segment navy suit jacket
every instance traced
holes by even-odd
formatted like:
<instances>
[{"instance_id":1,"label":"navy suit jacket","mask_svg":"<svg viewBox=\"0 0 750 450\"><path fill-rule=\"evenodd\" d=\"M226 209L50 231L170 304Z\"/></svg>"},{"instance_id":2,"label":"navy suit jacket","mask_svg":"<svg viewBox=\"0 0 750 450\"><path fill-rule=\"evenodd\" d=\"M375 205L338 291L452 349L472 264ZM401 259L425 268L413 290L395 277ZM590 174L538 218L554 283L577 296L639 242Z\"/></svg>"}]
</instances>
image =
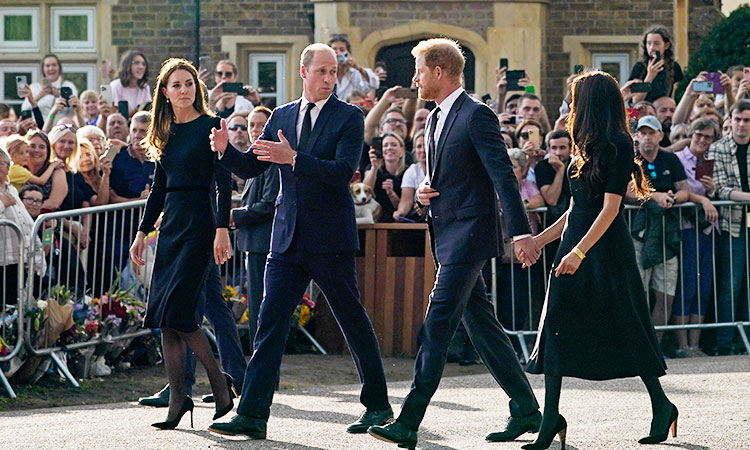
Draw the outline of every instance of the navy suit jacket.
<instances>
[{"instance_id":1,"label":"navy suit jacket","mask_svg":"<svg viewBox=\"0 0 750 450\"><path fill-rule=\"evenodd\" d=\"M285 137L297 152L294 171L289 164L279 165L281 188L276 204L271 241L271 252L282 253L288 249L296 232L297 245L312 253L339 253L356 251L359 247L353 200L350 193L349 184L359 160L364 138L364 122L361 110L355 106L342 102L332 95L322 109L311 132L306 148L297 149L298 137L296 131L296 125L301 99L276 108L266 124L260 139L278 142L278 130L282 130ZM243 154L229 145L220 162L243 179L259 176L271 163L259 161L252 151Z\"/></svg>"},{"instance_id":2,"label":"navy suit jacket","mask_svg":"<svg viewBox=\"0 0 750 450\"><path fill-rule=\"evenodd\" d=\"M273 218L275 209L275 202L279 192L279 172L277 167L271 166L255 178L247 180L242 197L242 206L231 211L237 231L237 244L239 250L254 253L261 253L265 254L269 252Z\"/></svg>"},{"instance_id":3,"label":"navy suit jacket","mask_svg":"<svg viewBox=\"0 0 750 450\"><path fill-rule=\"evenodd\" d=\"M531 233L518 185L501 133L497 116L485 105L473 99L464 92L457 98L447 116L436 148L435 167L428 167L428 177L431 187L441 194L431 199L431 214L430 225L434 258L442 265L474 262L502 255L502 238L497 198L502 201L504 217L510 236Z\"/></svg>"}]
</instances>

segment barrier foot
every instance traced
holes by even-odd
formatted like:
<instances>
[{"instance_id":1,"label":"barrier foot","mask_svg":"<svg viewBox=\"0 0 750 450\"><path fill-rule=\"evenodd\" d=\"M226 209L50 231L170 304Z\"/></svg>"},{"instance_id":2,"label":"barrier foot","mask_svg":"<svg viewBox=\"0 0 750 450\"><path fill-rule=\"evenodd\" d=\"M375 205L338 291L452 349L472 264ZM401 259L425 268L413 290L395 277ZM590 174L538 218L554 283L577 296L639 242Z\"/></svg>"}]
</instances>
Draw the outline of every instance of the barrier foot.
<instances>
[{"instance_id":1,"label":"barrier foot","mask_svg":"<svg viewBox=\"0 0 750 450\"><path fill-rule=\"evenodd\" d=\"M2 371L0 369L0 381L11 399L15 399L16 395L13 390L7 379Z\"/></svg>"},{"instance_id":2,"label":"barrier foot","mask_svg":"<svg viewBox=\"0 0 750 450\"><path fill-rule=\"evenodd\" d=\"M521 333L520 332L517 336L523 354L524 362L527 363L529 362L530 358L529 352L526 343L525 339L525 335Z\"/></svg>"},{"instance_id":3,"label":"barrier foot","mask_svg":"<svg viewBox=\"0 0 750 450\"><path fill-rule=\"evenodd\" d=\"M745 332L743 323L738 323L737 326L739 333L740 337L741 337L745 347L746 351L750 354L750 341L748 341L748 338L746 332Z\"/></svg>"},{"instance_id":4,"label":"barrier foot","mask_svg":"<svg viewBox=\"0 0 750 450\"><path fill-rule=\"evenodd\" d=\"M72 375L68 369L66 364L63 363L60 359L55 353L56 352L51 352L49 355L59 370L65 377L74 387L79 388L80 386L76 380Z\"/></svg>"},{"instance_id":5,"label":"barrier foot","mask_svg":"<svg viewBox=\"0 0 750 450\"><path fill-rule=\"evenodd\" d=\"M303 333L303 334L322 355L327 355L327 353L324 349L314 338L304 327L295 326L296 329Z\"/></svg>"}]
</instances>

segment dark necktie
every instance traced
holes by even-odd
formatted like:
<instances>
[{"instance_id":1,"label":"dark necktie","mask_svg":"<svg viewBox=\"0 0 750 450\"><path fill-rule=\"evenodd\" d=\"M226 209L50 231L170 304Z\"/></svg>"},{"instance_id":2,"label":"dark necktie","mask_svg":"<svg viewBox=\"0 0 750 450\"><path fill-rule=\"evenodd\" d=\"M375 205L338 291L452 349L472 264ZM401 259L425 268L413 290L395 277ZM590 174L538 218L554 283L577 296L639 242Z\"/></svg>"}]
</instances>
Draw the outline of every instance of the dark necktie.
<instances>
[{"instance_id":1,"label":"dark necktie","mask_svg":"<svg viewBox=\"0 0 750 450\"><path fill-rule=\"evenodd\" d=\"M434 173L435 165L436 149L435 132L437 123L439 119L440 108L438 106L434 111L431 123L429 132L430 138L428 147L429 167L431 173Z\"/></svg>"},{"instance_id":2,"label":"dark necktie","mask_svg":"<svg viewBox=\"0 0 750 450\"><path fill-rule=\"evenodd\" d=\"M314 103L308 103L303 121L303 123L297 148L297 151L303 151L305 150L310 137L312 128L311 119L311 112L315 105Z\"/></svg>"}]
</instances>

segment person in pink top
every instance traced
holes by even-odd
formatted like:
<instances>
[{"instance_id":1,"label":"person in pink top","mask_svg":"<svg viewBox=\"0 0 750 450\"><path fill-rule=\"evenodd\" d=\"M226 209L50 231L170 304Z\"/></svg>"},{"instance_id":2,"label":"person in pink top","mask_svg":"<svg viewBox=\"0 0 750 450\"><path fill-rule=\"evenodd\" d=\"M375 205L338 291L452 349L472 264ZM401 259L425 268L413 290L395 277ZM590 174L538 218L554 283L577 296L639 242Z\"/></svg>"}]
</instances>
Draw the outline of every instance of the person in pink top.
<instances>
[{"instance_id":1,"label":"person in pink top","mask_svg":"<svg viewBox=\"0 0 750 450\"><path fill-rule=\"evenodd\" d=\"M129 116L131 116L151 101L152 95L150 88L147 82L148 78L148 64L145 56L140 50L130 50L122 55L120 62L120 69L118 77L111 82L112 94L113 102L115 106L121 101L128 101L128 106Z\"/></svg>"}]
</instances>

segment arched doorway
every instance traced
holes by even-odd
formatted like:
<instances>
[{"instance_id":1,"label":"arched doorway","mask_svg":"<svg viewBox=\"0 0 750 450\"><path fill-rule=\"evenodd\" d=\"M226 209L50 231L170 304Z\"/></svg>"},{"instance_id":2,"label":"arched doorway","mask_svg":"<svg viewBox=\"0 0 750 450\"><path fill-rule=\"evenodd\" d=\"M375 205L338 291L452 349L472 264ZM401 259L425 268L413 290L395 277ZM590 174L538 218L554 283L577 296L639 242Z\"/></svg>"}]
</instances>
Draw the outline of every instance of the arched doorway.
<instances>
[{"instance_id":1,"label":"arched doorway","mask_svg":"<svg viewBox=\"0 0 750 450\"><path fill-rule=\"evenodd\" d=\"M377 53L376 62L385 61L388 76L384 85L388 87L398 85L403 87L407 87L411 85L411 80L414 74L414 60L410 52L422 39L417 39L380 48ZM465 55L466 61L464 72L465 82L465 89L470 93L474 92L475 86L475 59L474 54L468 47L461 44Z\"/></svg>"}]
</instances>

